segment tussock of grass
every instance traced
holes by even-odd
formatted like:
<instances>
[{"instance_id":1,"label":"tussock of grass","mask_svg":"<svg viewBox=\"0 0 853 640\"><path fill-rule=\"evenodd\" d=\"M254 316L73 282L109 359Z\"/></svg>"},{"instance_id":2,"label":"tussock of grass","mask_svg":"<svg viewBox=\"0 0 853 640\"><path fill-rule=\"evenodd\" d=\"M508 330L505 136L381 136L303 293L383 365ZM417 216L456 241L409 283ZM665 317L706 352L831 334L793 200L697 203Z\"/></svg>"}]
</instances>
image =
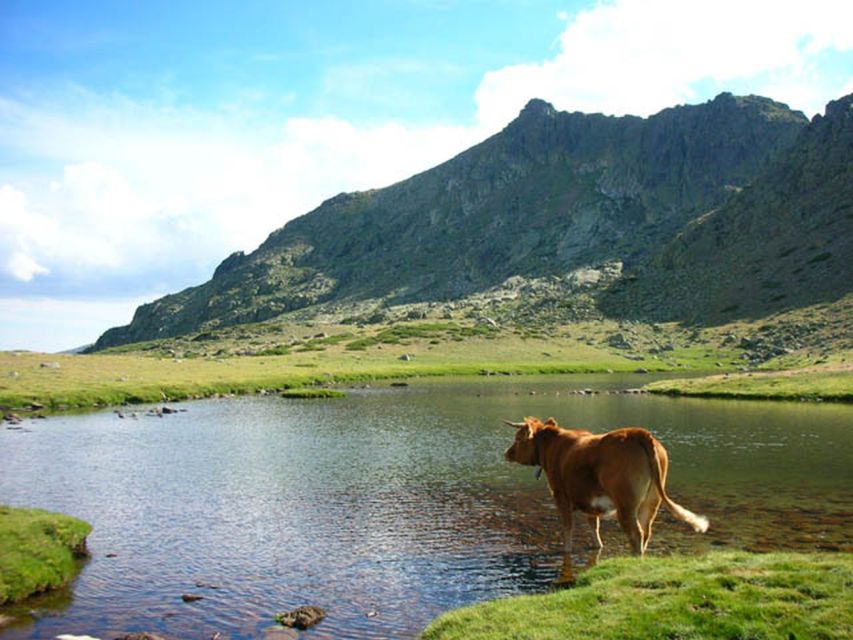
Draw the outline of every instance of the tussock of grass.
<instances>
[{"instance_id":1,"label":"tussock of grass","mask_svg":"<svg viewBox=\"0 0 853 640\"><path fill-rule=\"evenodd\" d=\"M347 395L342 391L325 388L297 388L284 390L280 395L285 398L302 399L340 398Z\"/></svg>"},{"instance_id":2,"label":"tussock of grass","mask_svg":"<svg viewBox=\"0 0 853 640\"><path fill-rule=\"evenodd\" d=\"M546 595L503 599L450 612L433 621L422 634L421 640L582 639L590 638L613 639L795 638L853 638L853 609L850 605L850 590L853 585L853 557L842 554L804 554L778 553L762 555L743 553L715 553L700 557L620 558L609 560L581 575L576 588Z\"/></svg>"},{"instance_id":3,"label":"tussock of grass","mask_svg":"<svg viewBox=\"0 0 853 640\"><path fill-rule=\"evenodd\" d=\"M0 505L0 605L19 601L30 595L61 586L69 582L77 572L76 558L85 553L85 541L92 528L89 524L72 517L35 509L19 509Z\"/></svg>"}]
</instances>

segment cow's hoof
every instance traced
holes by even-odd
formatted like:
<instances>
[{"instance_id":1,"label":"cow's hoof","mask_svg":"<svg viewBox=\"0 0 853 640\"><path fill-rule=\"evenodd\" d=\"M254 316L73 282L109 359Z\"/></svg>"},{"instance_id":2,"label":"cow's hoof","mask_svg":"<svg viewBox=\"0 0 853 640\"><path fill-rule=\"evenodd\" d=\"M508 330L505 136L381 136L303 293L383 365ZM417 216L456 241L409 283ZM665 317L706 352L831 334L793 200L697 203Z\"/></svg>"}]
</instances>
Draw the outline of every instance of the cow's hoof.
<instances>
[{"instance_id":1,"label":"cow's hoof","mask_svg":"<svg viewBox=\"0 0 853 640\"><path fill-rule=\"evenodd\" d=\"M576 580L573 574L560 574L552 583L552 587L556 589L561 589L570 588L575 586Z\"/></svg>"}]
</instances>

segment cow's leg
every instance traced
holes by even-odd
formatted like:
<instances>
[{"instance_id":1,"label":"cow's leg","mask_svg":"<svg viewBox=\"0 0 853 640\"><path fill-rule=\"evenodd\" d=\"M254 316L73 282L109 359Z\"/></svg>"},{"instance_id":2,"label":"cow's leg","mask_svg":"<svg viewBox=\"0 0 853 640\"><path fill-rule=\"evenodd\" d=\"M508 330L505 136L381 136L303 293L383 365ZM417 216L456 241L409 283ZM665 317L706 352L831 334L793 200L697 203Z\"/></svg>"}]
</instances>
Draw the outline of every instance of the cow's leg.
<instances>
[{"instance_id":1,"label":"cow's leg","mask_svg":"<svg viewBox=\"0 0 853 640\"><path fill-rule=\"evenodd\" d=\"M572 559L573 513L571 509L561 508L561 517L563 541L563 562L560 575L555 582L555 584L569 584L574 582Z\"/></svg>"},{"instance_id":2,"label":"cow's leg","mask_svg":"<svg viewBox=\"0 0 853 640\"><path fill-rule=\"evenodd\" d=\"M603 544L602 540L600 536L600 520L599 516L593 515L588 515L587 520L594 534L594 537L599 549L603 548Z\"/></svg>"},{"instance_id":3,"label":"cow's leg","mask_svg":"<svg viewBox=\"0 0 853 640\"><path fill-rule=\"evenodd\" d=\"M638 520L638 507L636 505L617 508L617 515L620 525L625 532L629 539L634 555L642 555L644 546L643 543L643 531Z\"/></svg>"},{"instance_id":4,"label":"cow's leg","mask_svg":"<svg viewBox=\"0 0 853 640\"><path fill-rule=\"evenodd\" d=\"M638 516L639 522L643 535L643 540L642 553L645 553L652 535L652 528L662 501L656 490L652 488L643 502L640 507Z\"/></svg>"}]
</instances>

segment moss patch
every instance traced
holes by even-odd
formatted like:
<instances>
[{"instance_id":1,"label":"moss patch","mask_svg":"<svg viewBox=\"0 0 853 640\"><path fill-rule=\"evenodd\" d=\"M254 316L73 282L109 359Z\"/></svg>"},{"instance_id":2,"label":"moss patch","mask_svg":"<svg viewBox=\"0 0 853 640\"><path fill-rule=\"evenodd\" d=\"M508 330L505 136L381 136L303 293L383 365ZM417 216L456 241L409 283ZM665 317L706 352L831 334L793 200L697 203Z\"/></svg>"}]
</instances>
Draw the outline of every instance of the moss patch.
<instances>
[{"instance_id":1,"label":"moss patch","mask_svg":"<svg viewBox=\"0 0 853 640\"><path fill-rule=\"evenodd\" d=\"M67 584L76 574L78 567L76 559L84 555L86 538L93 528L89 524L73 517L35 509L20 509L0 505L0 604L16 602L34 594Z\"/></svg>"}]
</instances>

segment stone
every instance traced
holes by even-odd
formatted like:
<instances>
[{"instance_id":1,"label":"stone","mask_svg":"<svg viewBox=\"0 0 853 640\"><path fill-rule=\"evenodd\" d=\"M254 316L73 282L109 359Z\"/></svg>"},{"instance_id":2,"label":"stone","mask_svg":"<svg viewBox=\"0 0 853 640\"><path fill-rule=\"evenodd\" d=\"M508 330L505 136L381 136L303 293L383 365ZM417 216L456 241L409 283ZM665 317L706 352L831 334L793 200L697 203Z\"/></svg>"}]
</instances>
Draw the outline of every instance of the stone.
<instances>
[{"instance_id":1,"label":"stone","mask_svg":"<svg viewBox=\"0 0 853 640\"><path fill-rule=\"evenodd\" d=\"M322 608L311 605L301 606L289 612L281 613L275 616L275 620L284 626L295 628L302 630L306 629L317 624L325 618L326 613Z\"/></svg>"},{"instance_id":2,"label":"stone","mask_svg":"<svg viewBox=\"0 0 853 640\"><path fill-rule=\"evenodd\" d=\"M56 369L60 369L61 367L59 362L51 361L53 362L43 362L39 364L40 368Z\"/></svg>"},{"instance_id":3,"label":"stone","mask_svg":"<svg viewBox=\"0 0 853 640\"><path fill-rule=\"evenodd\" d=\"M607 336L606 341L608 345L614 348L621 349L629 350L633 349L633 345L628 341L622 333L615 333Z\"/></svg>"},{"instance_id":4,"label":"stone","mask_svg":"<svg viewBox=\"0 0 853 640\"><path fill-rule=\"evenodd\" d=\"M180 597L185 603L189 603L201 600L203 596L192 594L184 594Z\"/></svg>"},{"instance_id":5,"label":"stone","mask_svg":"<svg viewBox=\"0 0 853 640\"><path fill-rule=\"evenodd\" d=\"M410 361L415 357L409 354L402 354L398 359L402 361Z\"/></svg>"},{"instance_id":6,"label":"stone","mask_svg":"<svg viewBox=\"0 0 853 640\"><path fill-rule=\"evenodd\" d=\"M163 637L152 633L146 632L136 632L115 637L114 640L167 640Z\"/></svg>"}]
</instances>

